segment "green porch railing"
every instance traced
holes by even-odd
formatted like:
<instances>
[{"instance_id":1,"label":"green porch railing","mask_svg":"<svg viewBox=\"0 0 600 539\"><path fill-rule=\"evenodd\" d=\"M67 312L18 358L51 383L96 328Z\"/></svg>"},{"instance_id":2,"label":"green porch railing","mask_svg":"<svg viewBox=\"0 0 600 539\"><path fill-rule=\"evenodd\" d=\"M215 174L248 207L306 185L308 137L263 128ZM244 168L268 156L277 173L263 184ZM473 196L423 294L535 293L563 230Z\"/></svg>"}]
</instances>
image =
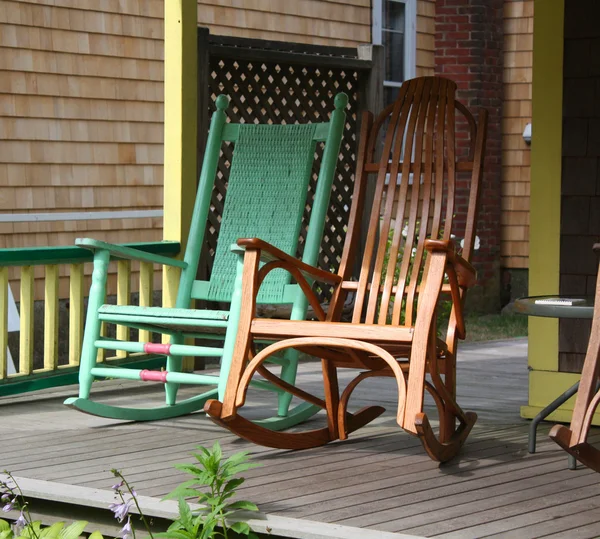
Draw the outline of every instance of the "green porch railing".
<instances>
[{"instance_id":1,"label":"green porch railing","mask_svg":"<svg viewBox=\"0 0 600 539\"><path fill-rule=\"evenodd\" d=\"M74 246L62 247L45 247L0 249L0 397L41 389L76 383L84 328L84 264L93 261L93 255L90 251ZM20 326L18 364L17 373L8 374L8 299L9 271L11 267L19 268L20 293L19 300ZM34 368L34 311L35 287L34 269L39 266L44 267L43 367ZM59 266L68 266L69 292L68 362L59 364ZM154 270L153 264L141 261L139 269L139 306L152 306ZM117 260L117 304L129 304L131 293L131 263L127 260ZM164 242L123 244L143 251L173 257L180 252L180 243ZM127 353L119 353L115 357L98 356L99 362L124 363L129 359ZM117 326L117 339L128 339L129 328ZM150 340L149 332L140 331L139 340L146 343Z\"/></svg>"}]
</instances>

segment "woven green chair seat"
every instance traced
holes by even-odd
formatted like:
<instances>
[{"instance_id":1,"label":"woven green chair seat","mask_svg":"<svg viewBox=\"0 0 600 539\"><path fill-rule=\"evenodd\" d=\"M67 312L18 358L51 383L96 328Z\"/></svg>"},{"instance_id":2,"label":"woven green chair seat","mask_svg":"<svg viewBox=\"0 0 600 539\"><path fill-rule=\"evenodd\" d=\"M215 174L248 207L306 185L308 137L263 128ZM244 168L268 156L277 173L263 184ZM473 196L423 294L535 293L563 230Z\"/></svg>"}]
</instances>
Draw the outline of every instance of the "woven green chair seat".
<instances>
[{"instance_id":1,"label":"woven green chair seat","mask_svg":"<svg viewBox=\"0 0 600 539\"><path fill-rule=\"evenodd\" d=\"M102 305L98 311L99 319L104 322L113 323L133 327L142 325L179 331L200 332L223 332L218 329L226 328L229 317L229 311L213 310L205 310L174 308L150 307L107 305Z\"/></svg>"}]
</instances>

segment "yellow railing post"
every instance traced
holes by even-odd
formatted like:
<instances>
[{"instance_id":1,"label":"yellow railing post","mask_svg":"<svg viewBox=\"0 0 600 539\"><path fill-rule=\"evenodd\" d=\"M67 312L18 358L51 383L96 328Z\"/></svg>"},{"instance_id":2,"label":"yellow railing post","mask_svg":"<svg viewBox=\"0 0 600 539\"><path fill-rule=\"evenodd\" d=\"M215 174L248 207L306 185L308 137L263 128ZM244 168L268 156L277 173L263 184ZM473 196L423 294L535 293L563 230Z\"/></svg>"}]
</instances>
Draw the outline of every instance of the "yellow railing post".
<instances>
[{"instance_id":1,"label":"yellow railing post","mask_svg":"<svg viewBox=\"0 0 600 539\"><path fill-rule=\"evenodd\" d=\"M8 332L8 268L4 267L0 267L0 379L5 379L7 376L7 362Z\"/></svg>"},{"instance_id":2,"label":"yellow railing post","mask_svg":"<svg viewBox=\"0 0 600 539\"><path fill-rule=\"evenodd\" d=\"M20 285L20 343L19 366L19 374L31 374L33 368L33 350L34 338L33 334L34 328L34 266L24 266L21 268Z\"/></svg>"},{"instance_id":3,"label":"yellow railing post","mask_svg":"<svg viewBox=\"0 0 600 539\"><path fill-rule=\"evenodd\" d=\"M120 260L117 264L117 305L126 305L130 303L131 293L130 279L131 269L131 264L129 260ZM118 340L129 341L130 331L128 327L121 325L117 325L116 336ZM118 350L115 357L122 358L127 357L128 353L122 350Z\"/></svg>"},{"instance_id":4,"label":"yellow railing post","mask_svg":"<svg viewBox=\"0 0 600 539\"><path fill-rule=\"evenodd\" d=\"M139 288L139 305L146 307L152 306L153 294L153 287L154 269L153 264L144 262L140 263ZM151 342L151 332L144 330L139 330L139 342Z\"/></svg>"},{"instance_id":5,"label":"yellow railing post","mask_svg":"<svg viewBox=\"0 0 600 539\"><path fill-rule=\"evenodd\" d=\"M165 72L164 173L164 205L163 240L180 241L182 254L185 249L196 190L197 138L197 8L197 0L164 1L165 25ZM169 268L163 268L163 306L174 306L179 278L179 271ZM191 367L187 361L183 368Z\"/></svg>"},{"instance_id":6,"label":"yellow railing post","mask_svg":"<svg viewBox=\"0 0 600 539\"><path fill-rule=\"evenodd\" d=\"M45 284L44 307L44 370L55 370L58 365L58 286L59 282L57 265L45 266Z\"/></svg>"}]
</instances>

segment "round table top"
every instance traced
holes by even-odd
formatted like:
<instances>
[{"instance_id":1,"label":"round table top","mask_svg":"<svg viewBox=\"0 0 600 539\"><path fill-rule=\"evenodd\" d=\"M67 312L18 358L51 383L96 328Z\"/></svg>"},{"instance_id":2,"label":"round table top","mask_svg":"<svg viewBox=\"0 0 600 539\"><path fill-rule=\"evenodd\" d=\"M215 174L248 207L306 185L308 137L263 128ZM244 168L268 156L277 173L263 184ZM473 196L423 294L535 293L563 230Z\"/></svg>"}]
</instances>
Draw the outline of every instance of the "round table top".
<instances>
[{"instance_id":1,"label":"round table top","mask_svg":"<svg viewBox=\"0 0 600 539\"><path fill-rule=\"evenodd\" d=\"M589 319L593 318L594 302L594 296L541 296L525 297L515 300L514 312L527 315L544 317Z\"/></svg>"}]
</instances>

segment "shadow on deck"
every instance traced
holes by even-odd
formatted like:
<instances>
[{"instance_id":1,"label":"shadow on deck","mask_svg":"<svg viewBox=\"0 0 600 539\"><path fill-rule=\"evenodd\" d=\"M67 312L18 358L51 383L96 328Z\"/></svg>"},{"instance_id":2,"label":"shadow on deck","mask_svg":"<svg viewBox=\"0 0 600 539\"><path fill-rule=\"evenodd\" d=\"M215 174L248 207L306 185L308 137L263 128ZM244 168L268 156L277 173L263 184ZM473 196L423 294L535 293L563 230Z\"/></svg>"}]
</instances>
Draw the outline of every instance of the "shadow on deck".
<instances>
[{"instance_id":1,"label":"shadow on deck","mask_svg":"<svg viewBox=\"0 0 600 539\"><path fill-rule=\"evenodd\" d=\"M0 399L1 426L0 467L23 479L30 494L40 499L55 498L67 503L103 507L112 500L110 468L119 468L140 494L157 500L183 480L185 475L173 468L174 463L191 461L190 453L200 444L207 446L219 440L226 454L246 450L261 467L245 472L246 482L240 490L240 497L256 502L267 519L254 528L258 531L270 528L273 534L289 537L331 537L368 539L371 535L364 528L392 534L373 533L375 538L411 536L455 538L508 537L600 537L600 483L597 475L580 466L575 472L567 469L567 455L547 439L548 424L540 429L537 454L527 454L527 421L519 418L519 406L527 401L526 339L462 346L459 356L458 394L460 404L480 417L459 458L440 467L426 456L418 440L401 431L394 422L395 395L391 379L370 379L356 391L355 406L384 401L389 411L346 441L313 450L290 452L257 447L236 438L208 421L202 414L153 423L121 423L80 414L61 405L65 397L74 395L75 387ZM110 381L96 384L93 391L104 401L138 406L157 398L157 386ZM320 383L320 364L306 363L302 364L299 382L307 387ZM157 516L167 516L169 506L145 499Z\"/></svg>"}]
</instances>

